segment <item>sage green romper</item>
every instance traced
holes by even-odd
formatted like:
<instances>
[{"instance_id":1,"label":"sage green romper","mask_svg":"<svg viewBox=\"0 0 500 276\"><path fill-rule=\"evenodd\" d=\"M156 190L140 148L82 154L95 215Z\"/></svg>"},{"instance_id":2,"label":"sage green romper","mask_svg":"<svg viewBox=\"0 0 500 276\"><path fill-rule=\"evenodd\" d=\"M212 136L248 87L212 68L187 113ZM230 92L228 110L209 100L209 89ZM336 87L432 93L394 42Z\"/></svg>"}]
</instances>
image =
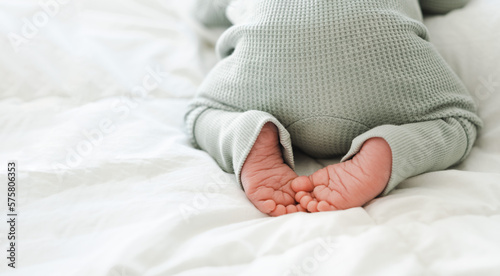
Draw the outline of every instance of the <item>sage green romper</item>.
<instances>
[{"instance_id":1,"label":"sage green romper","mask_svg":"<svg viewBox=\"0 0 500 276\"><path fill-rule=\"evenodd\" d=\"M406 178L426 172L445 169L463 160L470 151L481 123L473 101L465 87L428 40L428 32L422 21L421 7L426 12L442 13L466 5L465 0L433 0L422 1L412 0L250 0L199 0L195 15L207 26L231 25L225 13L228 4L241 18L225 31L215 47L220 60L203 82L185 117L187 130L195 146L208 152L225 171L235 173L239 182L242 166L265 122L271 122L278 126L284 161L294 169L292 148L296 147L312 157L323 158L343 156L342 162L355 155L367 139L380 136L389 143L393 156L392 174L385 195Z\"/></svg>"}]
</instances>

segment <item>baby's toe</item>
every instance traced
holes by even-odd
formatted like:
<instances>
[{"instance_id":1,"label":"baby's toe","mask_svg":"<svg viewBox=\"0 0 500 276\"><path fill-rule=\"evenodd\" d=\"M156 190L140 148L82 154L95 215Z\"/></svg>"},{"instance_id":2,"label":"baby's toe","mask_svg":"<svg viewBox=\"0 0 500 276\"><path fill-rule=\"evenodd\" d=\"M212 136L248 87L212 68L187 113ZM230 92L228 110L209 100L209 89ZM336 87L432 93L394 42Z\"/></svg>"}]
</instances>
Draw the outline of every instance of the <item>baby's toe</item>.
<instances>
[{"instance_id":1,"label":"baby's toe","mask_svg":"<svg viewBox=\"0 0 500 276\"><path fill-rule=\"evenodd\" d=\"M294 213L298 211L297 206L293 205L290 205L286 206L286 213L289 214Z\"/></svg>"},{"instance_id":2,"label":"baby's toe","mask_svg":"<svg viewBox=\"0 0 500 276\"><path fill-rule=\"evenodd\" d=\"M300 201L300 205L305 209L307 209L308 204L313 200L311 196L307 195L306 195L302 197Z\"/></svg>"},{"instance_id":3,"label":"baby's toe","mask_svg":"<svg viewBox=\"0 0 500 276\"><path fill-rule=\"evenodd\" d=\"M327 202L325 201L320 201L317 206L318 211L323 212L328 211L332 211L336 209Z\"/></svg>"},{"instance_id":4,"label":"baby's toe","mask_svg":"<svg viewBox=\"0 0 500 276\"><path fill-rule=\"evenodd\" d=\"M261 212L268 214L274 210L276 209L276 202L273 200L267 200L263 202L262 201L260 208L259 208Z\"/></svg>"},{"instance_id":5,"label":"baby's toe","mask_svg":"<svg viewBox=\"0 0 500 276\"><path fill-rule=\"evenodd\" d=\"M312 195L308 192L301 191L297 193L296 192L295 199L298 202L300 202L303 197L306 196L310 196Z\"/></svg>"},{"instance_id":6,"label":"baby's toe","mask_svg":"<svg viewBox=\"0 0 500 276\"><path fill-rule=\"evenodd\" d=\"M307 205L307 210L310 212L318 212L318 211L317 207L318 203L317 201L313 199L313 200L310 201Z\"/></svg>"},{"instance_id":7,"label":"baby's toe","mask_svg":"<svg viewBox=\"0 0 500 276\"><path fill-rule=\"evenodd\" d=\"M307 212L307 210L300 205L299 203L298 205L296 205L298 213L299 212Z\"/></svg>"},{"instance_id":8,"label":"baby's toe","mask_svg":"<svg viewBox=\"0 0 500 276\"><path fill-rule=\"evenodd\" d=\"M280 204L278 205L277 205L275 209L273 210L275 211L270 212L269 215L274 216L280 216L286 214L286 207Z\"/></svg>"},{"instance_id":9,"label":"baby's toe","mask_svg":"<svg viewBox=\"0 0 500 276\"><path fill-rule=\"evenodd\" d=\"M298 193L298 192L303 191L307 192L311 192L314 188L313 184L307 176L299 176L292 181L291 186L294 191Z\"/></svg>"}]
</instances>

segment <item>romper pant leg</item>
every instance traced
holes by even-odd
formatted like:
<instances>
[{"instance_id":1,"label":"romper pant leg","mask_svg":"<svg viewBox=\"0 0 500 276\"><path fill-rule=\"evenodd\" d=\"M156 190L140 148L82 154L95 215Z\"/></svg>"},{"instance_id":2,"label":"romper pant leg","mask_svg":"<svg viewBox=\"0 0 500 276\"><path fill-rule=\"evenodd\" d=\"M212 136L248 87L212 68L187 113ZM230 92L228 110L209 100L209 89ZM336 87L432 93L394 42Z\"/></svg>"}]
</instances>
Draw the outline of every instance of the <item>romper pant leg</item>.
<instances>
[{"instance_id":1,"label":"romper pant leg","mask_svg":"<svg viewBox=\"0 0 500 276\"><path fill-rule=\"evenodd\" d=\"M383 125L370 130L354 139L351 149L342 161L348 160L358 152L365 141L371 138L380 137L386 140L391 147L393 159L392 162L392 173L388 184L382 195L386 195L402 181L410 177L427 172L445 169L462 161L469 153L476 138L477 132L476 126L466 119L449 117L442 119L399 125Z\"/></svg>"},{"instance_id":2,"label":"romper pant leg","mask_svg":"<svg viewBox=\"0 0 500 276\"><path fill-rule=\"evenodd\" d=\"M263 126L268 122L274 123L278 128L284 161L293 169L294 167L292 146L290 136L288 132L279 121L270 114L262 111L252 110L244 112L230 111L220 109L205 107L199 107L190 109L185 118L188 132L195 147L203 149L213 157L224 171L231 173L235 173L239 184L241 185L240 177L241 173L241 169Z\"/></svg>"}]
</instances>

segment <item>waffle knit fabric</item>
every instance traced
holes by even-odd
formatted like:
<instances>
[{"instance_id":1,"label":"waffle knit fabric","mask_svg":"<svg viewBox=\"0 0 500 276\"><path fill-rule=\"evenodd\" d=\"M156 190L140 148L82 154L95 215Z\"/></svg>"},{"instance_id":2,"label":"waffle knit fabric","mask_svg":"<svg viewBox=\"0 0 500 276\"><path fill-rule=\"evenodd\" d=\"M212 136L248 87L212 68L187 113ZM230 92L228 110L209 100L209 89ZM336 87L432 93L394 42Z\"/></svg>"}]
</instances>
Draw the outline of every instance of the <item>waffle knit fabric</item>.
<instances>
[{"instance_id":1,"label":"waffle knit fabric","mask_svg":"<svg viewBox=\"0 0 500 276\"><path fill-rule=\"evenodd\" d=\"M216 8L231 10L229 17L235 24L224 32L215 47L220 60L203 82L185 117L186 127L194 145L208 152L226 172L235 173L239 182L242 166L264 124L271 121L278 127L284 160L290 167L294 168L292 147L297 147L312 157L325 158L343 155L342 161L348 160L358 152L365 141L374 137L382 137L390 145L393 157L391 178L383 194L387 194L406 178L426 172L445 169L463 160L470 151L481 123L475 112L474 102L464 86L428 41L428 32L422 22L422 16L418 0L238 0L232 3L226 1ZM203 18L205 22L224 22L219 18ZM211 16L219 16L225 12L201 13ZM434 5L450 1L428 0Z\"/></svg>"}]
</instances>

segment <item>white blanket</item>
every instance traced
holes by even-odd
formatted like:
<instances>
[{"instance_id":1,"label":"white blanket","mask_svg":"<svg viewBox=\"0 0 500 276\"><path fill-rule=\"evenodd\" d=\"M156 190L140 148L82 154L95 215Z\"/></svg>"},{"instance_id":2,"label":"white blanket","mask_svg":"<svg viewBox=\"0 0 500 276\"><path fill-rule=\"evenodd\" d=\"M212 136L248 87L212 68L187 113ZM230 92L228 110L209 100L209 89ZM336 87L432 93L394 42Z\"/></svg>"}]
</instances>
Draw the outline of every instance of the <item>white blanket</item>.
<instances>
[{"instance_id":1,"label":"white blanket","mask_svg":"<svg viewBox=\"0 0 500 276\"><path fill-rule=\"evenodd\" d=\"M343 211L311 214L301 213L272 218L262 214L248 201L232 175L222 172L209 155L191 147L183 130L183 114L198 85L216 61L212 46L222 30L206 30L188 15L192 1L74 0L0 0L0 177L2 185L0 196L1 216L7 219L7 161L17 160L17 181L16 269L8 267L9 224L0 222L0 275L108 275L112 276L161 275L500 275L500 50L500 2L496 0L474 0L464 9L426 19L434 44L465 83L480 106L480 115L485 125L470 156L464 163L450 170L425 174L407 180L388 196L374 200L364 207ZM298 156L297 164L301 173L316 169L327 161Z\"/></svg>"}]
</instances>

